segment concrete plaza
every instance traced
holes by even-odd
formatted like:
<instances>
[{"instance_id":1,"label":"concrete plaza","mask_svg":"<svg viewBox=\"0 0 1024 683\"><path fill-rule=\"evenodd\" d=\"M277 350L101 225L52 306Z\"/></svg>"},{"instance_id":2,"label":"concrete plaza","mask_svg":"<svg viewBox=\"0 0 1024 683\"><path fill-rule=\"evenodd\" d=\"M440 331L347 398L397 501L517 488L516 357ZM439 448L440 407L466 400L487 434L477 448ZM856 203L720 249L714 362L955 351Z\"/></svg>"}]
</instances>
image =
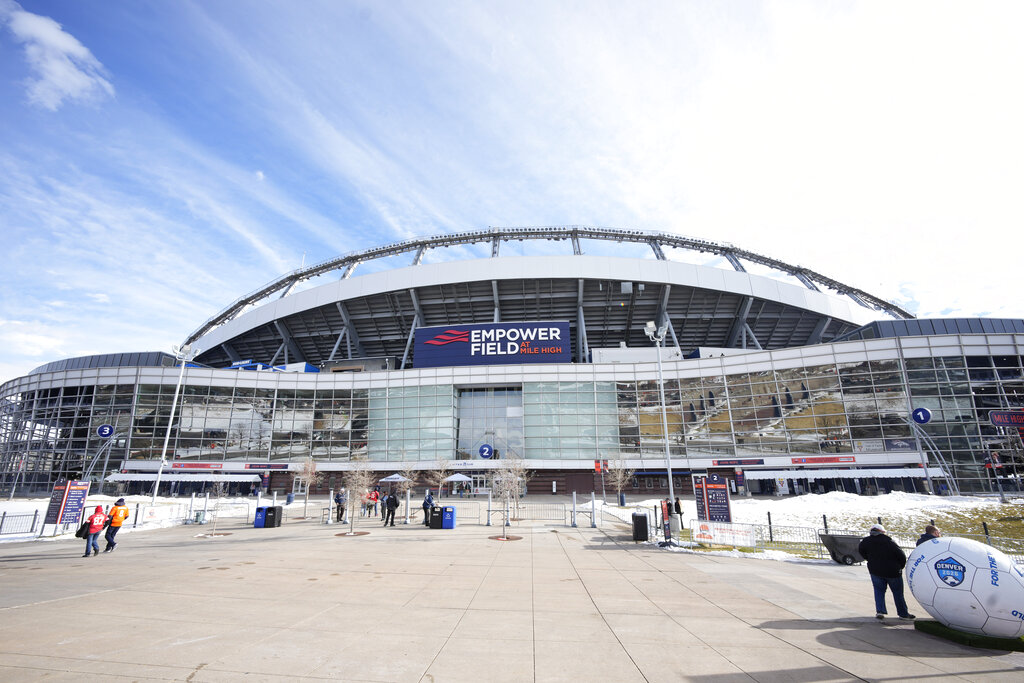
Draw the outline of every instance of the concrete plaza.
<instances>
[{"instance_id":1,"label":"concrete plaza","mask_svg":"<svg viewBox=\"0 0 1024 683\"><path fill-rule=\"evenodd\" d=\"M122 534L116 552L82 559L84 541L0 544L0 680L7 681L236 681L342 680L347 681L657 681L1024 680L1024 654L974 650L917 632L910 623L875 621L867 570L821 562L779 562L672 552L633 542L624 524L597 529L523 523L514 528L518 541L490 540L498 529L469 523L452 530L431 530L415 524L381 528L379 520L361 519L356 529L370 534L344 538L340 526L293 520L275 529L254 529L235 519L212 524Z\"/></svg>"}]
</instances>

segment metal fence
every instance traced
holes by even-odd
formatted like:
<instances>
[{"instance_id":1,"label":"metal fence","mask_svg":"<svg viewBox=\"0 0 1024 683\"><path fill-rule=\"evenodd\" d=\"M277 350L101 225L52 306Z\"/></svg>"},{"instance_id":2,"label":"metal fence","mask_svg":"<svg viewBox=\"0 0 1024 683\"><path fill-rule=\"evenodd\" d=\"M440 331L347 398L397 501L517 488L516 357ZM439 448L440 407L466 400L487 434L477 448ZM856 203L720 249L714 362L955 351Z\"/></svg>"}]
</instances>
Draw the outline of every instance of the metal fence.
<instances>
[{"instance_id":1,"label":"metal fence","mask_svg":"<svg viewBox=\"0 0 1024 683\"><path fill-rule=\"evenodd\" d=\"M40 512L36 511L32 513L25 513L11 514L4 511L0 517L0 535L5 534L18 534L35 533L41 517Z\"/></svg>"}]
</instances>

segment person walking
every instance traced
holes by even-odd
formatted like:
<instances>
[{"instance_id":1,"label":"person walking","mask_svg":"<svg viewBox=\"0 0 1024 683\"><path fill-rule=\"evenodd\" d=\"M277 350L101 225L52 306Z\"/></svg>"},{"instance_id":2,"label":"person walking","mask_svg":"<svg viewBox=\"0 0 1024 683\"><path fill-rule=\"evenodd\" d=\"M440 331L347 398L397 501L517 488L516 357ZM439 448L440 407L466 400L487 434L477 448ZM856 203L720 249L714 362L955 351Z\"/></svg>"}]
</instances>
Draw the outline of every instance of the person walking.
<instances>
[{"instance_id":1,"label":"person walking","mask_svg":"<svg viewBox=\"0 0 1024 683\"><path fill-rule=\"evenodd\" d=\"M424 499L422 503L422 506L424 514L424 525L429 526L430 513L432 508L434 505L434 501L430 489L426 489Z\"/></svg>"},{"instance_id":2,"label":"person walking","mask_svg":"<svg viewBox=\"0 0 1024 683\"><path fill-rule=\"evenodd\" d=\"M379 500L380 495L378 489L374 488L369 494L368 507L368 516L377 516L377 507Z\"/></svg>"},{"instance_id":3,"label":"person walking","mask_svg":"<svg viewBox=\"0 0 1024 683\"><path fill-rule=\"evenodd\" d=\"M86 540L86 549L83 557L89 557L91 550L93 556L100 554L98 542L99 533L103 530L107 517L103 509L102 505L97 505L93 514L87 520L89 525Z\"/></svg>"},{"instance_id":4,"label":"person walking","mask_svg":"<svg viewBox=\"0 0 1024 683\"><path fill-rule=\"evenodd\" d=\"M334 500L337 508L336 513L336 518L337 522L344 523L345 507L347 500L344 489L340 489L335 495Z\"/></svg>"},{"instance_id":5,"label":"person walking","mask_svg":"<svg viewBox=\"0 0 1024 683\"><path fill-rule=\"evenodd\" d=\"M916 544L918 546L928 541L941 537L941 531L935 526L930 524L925 527L924 532L917 541Z\"/></svg>"},{"instance_id":6,"label":"person walking","mask_svg":"<svg viewBox=\"0 0 1024 683\"><path fill-rule=\"evenodd\" d=\"M911 621L917 618L914 614L910 614L904 598L904 590L902 571L906 564L906 556L902 549L889 537L881 523L871 526L868 536L861 540L858 549L860 554L866 560L873 587L877 619L884 619L887 613L885 599L885 593L887 589L891 591L899 619Z\"/></svg>"},{"instance_id":7,"label":"person walking","mask_svg":"<svg viewBox=\"0 0 1024 683\"><path fill-rule=\"evenodd\" d=\"M397 496L393 492L386 497L385 507L386 505L386 515L384 521L384 526L387 526L390 519L390 526L395 526L394 520L395 512L399 506L399 501Z\"/></svg>"},{"instance_id":8,"label":"person walking","mask_svg":"<svg viewBox=\"0 0 1024 683\"><path fill-rule=\"evenodd\" d=\"M129 511L125 504L124 498L119 498L109 512L109 525L105 534L106 545L104 552L112 552L117 545L115 538L120 529L129 516Z\"/></svg>"}]
</instances>

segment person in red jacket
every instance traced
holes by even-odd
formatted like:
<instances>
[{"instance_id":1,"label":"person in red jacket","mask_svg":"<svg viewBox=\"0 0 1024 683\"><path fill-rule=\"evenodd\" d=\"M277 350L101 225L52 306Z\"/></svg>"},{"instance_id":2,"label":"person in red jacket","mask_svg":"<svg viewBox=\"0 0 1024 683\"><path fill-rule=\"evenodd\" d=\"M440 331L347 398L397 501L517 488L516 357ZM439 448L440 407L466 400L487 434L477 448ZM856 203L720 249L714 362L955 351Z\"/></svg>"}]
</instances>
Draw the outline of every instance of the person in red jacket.
<instances>
[{"instance_id":1,"label":"person in red jacket","mask_svg":"<svg viewBox=\"0 0 1024 683\"><path fill-rule=\"evenodd\" d=\"M86 537L86 551L83 557L89 557L91 549L92 556L99 555L99 550L98 539L99 533L103 530L107 517L101 505L97 505L93 514L86 520L89 524L88 533Z\"/></svg>"},{"instance_id":2,"label":"person in red jacket","mask_svg":"<svg viewBox=\"0 0 1024 683\"><path fill-rule=\"evenodd\" d=\"M119 498L111 509L109 515L110 519L110 523L105 535L106 545L104 552L110 552L114 550L117 544L115 538L123 523L129 517L129 511L123 498Z\"/></svg>"}]
</instances>

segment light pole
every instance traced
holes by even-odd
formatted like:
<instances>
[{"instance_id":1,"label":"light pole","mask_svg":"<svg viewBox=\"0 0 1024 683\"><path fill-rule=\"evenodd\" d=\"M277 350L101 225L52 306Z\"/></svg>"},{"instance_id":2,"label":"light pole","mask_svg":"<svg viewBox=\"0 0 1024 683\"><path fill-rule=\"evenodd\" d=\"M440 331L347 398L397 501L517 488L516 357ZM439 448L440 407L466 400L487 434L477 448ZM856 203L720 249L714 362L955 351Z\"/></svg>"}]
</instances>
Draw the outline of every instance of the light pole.
<instances>
[{"instance_id":1,"label":"light pole","mask_svg":"<svg viewBox=\"0 0 1024 683\"><path fill-rule=\"evenodd\" d=\"M186 364L198 355L198 349L193 349L190 345L186 344L180 347L173 345L172 350L177 360L181 361L181 368L173 396L171 409L162 449L160 465L158 469L153 491L151 503L155 504L157 494L163 470L166 465L166 457L172 425L176 410L177 400L181 389Z\"/></svg>"},{"instance_id":2,"label":"light pole","mask_svg":"<svg viewBox=\"0 0 1024 683\"><path fill-rule=\"evenodd\" d=\"M648 321L645 326L645 331L650 340L655 343L657 351L657 364L661 406L664 448L665 461L667 472L669 495L669 506L674 505L675 498L674 493L672 468L671 464L667 420L667 413L661 353L661 345L665 338L667 331L667 322L658 328L654 321Z\"/></svg>"}]
</instances>

